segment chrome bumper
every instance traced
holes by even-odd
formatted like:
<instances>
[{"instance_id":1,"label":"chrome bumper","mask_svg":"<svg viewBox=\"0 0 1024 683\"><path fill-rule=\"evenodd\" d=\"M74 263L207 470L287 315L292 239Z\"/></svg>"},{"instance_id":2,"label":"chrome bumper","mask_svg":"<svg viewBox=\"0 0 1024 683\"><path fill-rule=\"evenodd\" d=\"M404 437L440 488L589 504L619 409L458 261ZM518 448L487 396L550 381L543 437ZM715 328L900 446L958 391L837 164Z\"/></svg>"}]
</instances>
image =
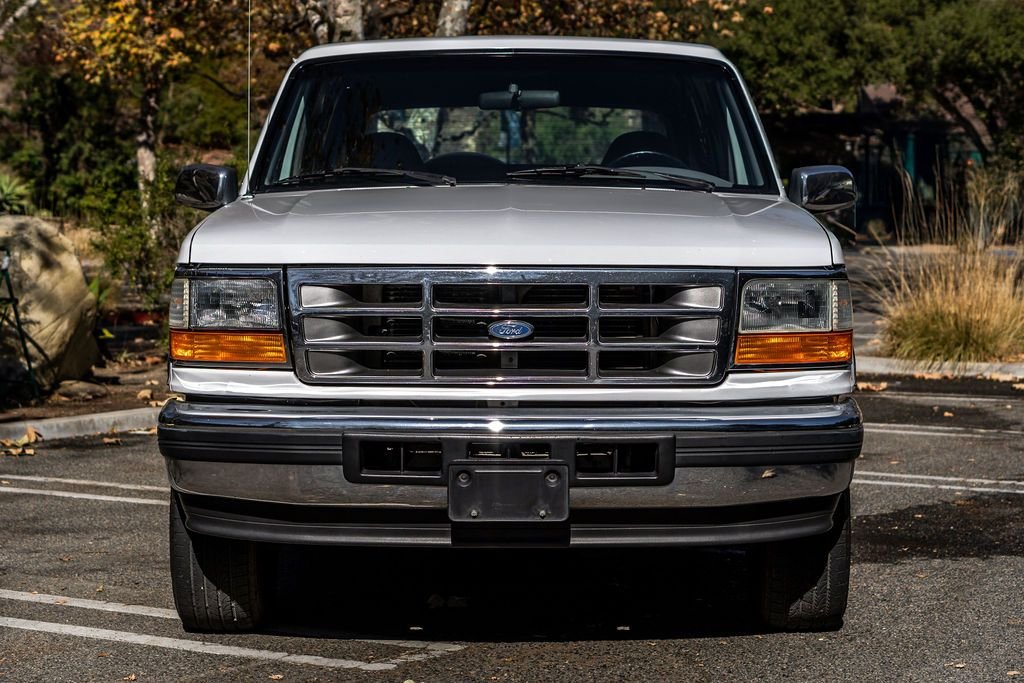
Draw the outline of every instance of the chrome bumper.
<instances>
[{"instance_id":1,"label":"chrome bumper","mask_svg":"<svg viewBox=\"0 0 1024 683\"><path fill-rule=\"evenodd\" d=\"M835 496L848 489L862 436L860 412L851 398L826 403L759 406L690 406L669 408L473 409L351 408L207 404L186 402L170 402L161 413L159 437L173 489L180 493L254 502L342 508L445 509L447 505L447 487L416 484L354 483L347 478L342 464L342 439L348 432L440 436L454 434L478 438L641 435L674 437L676 446L674 474L666 485L578 486L569 489L571 510L613 509L720 508Z\"/></svg>"}]
</instances>

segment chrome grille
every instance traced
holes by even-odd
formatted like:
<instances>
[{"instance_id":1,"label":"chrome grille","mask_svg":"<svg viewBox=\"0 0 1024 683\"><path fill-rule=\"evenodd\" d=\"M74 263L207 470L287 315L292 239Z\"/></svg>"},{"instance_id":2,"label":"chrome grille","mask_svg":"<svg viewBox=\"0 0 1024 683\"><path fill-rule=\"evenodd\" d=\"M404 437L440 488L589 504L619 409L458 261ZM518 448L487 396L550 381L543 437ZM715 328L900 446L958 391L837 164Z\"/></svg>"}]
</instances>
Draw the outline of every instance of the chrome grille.
<instances>
[{"instance_id":1,"label":"chrome grille","mask_svg":"<svg viewBox=\"0 0 1024 683\"><path fill-rule=\"evenodd\" d=\"M319 384L418 382L440 384L490 383L525 384L545 382L570 384L663 383L712 384L722 379L731 348L735 277L732 270L540 269L290 268L287 274L293 347L297 373L304 382ZM535 333L525 340L503 341L489 337L488 326L504 319L532 324Z\"/></svg>"}]
</instances>

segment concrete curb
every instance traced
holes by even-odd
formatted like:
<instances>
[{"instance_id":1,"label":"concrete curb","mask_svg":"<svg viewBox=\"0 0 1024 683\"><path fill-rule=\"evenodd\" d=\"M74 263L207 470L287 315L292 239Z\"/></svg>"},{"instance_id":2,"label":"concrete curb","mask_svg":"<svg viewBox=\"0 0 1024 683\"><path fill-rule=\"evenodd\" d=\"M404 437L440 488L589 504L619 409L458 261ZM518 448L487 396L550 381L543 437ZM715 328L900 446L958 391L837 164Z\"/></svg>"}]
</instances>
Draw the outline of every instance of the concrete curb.
<instances>
[{"instance_id":1,"label":"concrete curb","mask_svg":"<svg viewBox=\"0 0 1024 683\"><path fill-rule=\"evenodd\" d=\"M910 375L928 373L960 378L971 378L980 377L1008 381L1024 381L1024 363L956 363L946 362L942 363L903 361L890 358L866 356L857 356L856 367L858 373L874 375Z\"/></svg>"},{"instance_id":2,"label":"concrete curb","mask_svg":"<svg viewBox=\"0 0 1024 683\"><path fill-rule=\"evenodd\" d=\"M8 423L0 423L0 440L16 440L25 435L27 428L31 426L40 433L45 440L55 440L114 431L125 431L139 429L148 429L156 426L160 408L143 408L87 414L67 417L30 420Z\"/></svg>"},{"instance_id":3,"label":"concrete curb","mask_svg":"<svg viewBox=\"0 0 1024 683\"><path fill-rule=\"evenodd\" d=\"M0 440L15 440L24 436L29 426L33 427L48 441L102 433L152 428L156 426L160 408L143 408L87 414L68 417L30 420L0 424ZM1001 381L1024 381L1024 363L937 363L902 361L890 358L867 356L857 356L857 372L868 375L891 376L930 373L953 377L973 378L978 377L997 379Z\"/></svg>"}]
</instances>

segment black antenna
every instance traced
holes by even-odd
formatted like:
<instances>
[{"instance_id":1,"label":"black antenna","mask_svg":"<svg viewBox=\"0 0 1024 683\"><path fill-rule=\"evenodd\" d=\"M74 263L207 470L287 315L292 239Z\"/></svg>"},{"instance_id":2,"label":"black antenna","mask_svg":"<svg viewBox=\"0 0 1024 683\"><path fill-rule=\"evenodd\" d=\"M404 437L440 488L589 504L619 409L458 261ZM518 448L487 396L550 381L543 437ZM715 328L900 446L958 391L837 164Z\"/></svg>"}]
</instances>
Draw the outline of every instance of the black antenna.
<instances>
[{"instance_id":1,"label":"black antenna","mask_svg":"<svg viewBox=\"0 0 1024 683\"><path fill-rule=\"evenodd\" d=\"M252 0L248 0L247 11L247 71L246 104L246 164L247 164L245 177L246 181L246 186L248 186L249 171L249 165L251 161L251 92L252 78L251 74L252 68Z\"/></svg>"}]
</instances>

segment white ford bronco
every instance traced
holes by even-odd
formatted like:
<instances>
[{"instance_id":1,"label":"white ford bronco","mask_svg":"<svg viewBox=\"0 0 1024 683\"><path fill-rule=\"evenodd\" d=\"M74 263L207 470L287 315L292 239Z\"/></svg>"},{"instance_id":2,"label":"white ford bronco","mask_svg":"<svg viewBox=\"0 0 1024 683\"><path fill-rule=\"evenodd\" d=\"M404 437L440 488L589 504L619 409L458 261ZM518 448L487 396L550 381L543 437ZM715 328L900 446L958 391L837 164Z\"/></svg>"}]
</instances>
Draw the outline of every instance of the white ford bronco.
<instances>
[{"instance_id":1,"label":"white ford bronco","mask_svg":"<svg viewBox=\"0 0 1024 683\"><path fill-rule=\"evenodd\" d=\"M841 167L796 168L785 191L750 96L734 67L714 48L681 44L624 40L502 37L371 42L315 47L293 63L276 98L239 191L233 169L199 165L183 169L174 192L188 206L214 211L184 239L171 295L169 383L184 399L167 404L160 415L159 443L173 491L170 512L171 571L176 606L186 630L250 630L263 616L260 555L269 543L374 546L549 547L724 546L745 548L759 567L761 611L768 625L784 629L837 628L846 607L850 556L849 486L863 436L855 402L851 298L840 244L812 214L849 207L856 198L852 175Z\"/></svg>"}]
</instances>

